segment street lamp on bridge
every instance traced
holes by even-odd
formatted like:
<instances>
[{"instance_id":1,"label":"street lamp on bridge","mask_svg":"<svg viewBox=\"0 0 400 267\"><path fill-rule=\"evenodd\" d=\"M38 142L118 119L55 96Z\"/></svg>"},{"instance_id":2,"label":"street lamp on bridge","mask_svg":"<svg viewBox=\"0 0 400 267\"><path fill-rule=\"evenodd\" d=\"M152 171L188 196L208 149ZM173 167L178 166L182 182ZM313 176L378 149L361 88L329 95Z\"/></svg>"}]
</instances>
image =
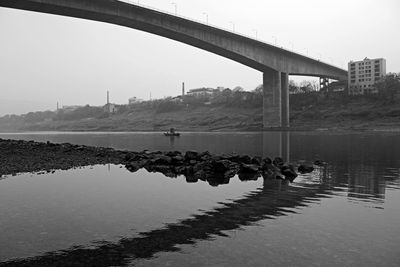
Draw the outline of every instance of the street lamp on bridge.
<instances>
[{"instance_id":1,"label":"street lamp on bridge","mask_svg":"<svg viewBox=\"0 0 400 267\"><path fill-rule=\"evenodd\" d=\"M206 17L206 23L208 26L209 22L209 18L208 13L204 12L203 11L203 15L207 16Z\"/></svg>"},{"instance_id":2,"label":"street lamp on bridge","mask_svg":"<svg viewBox=\"0 0 400 267\"><path fill-rule=\"evenodd\" d=\"M255 34L255 39L258 39L258 31L255 29L253 29L253 30Z\"/></svg>"},{"instance_id":3,"label":"street lamp on bridge","mask_svg":"<svg viewBox=\"0 0 400 267\"><path fill-rule=\"evenodd\" d=\"M235 25L232 21L228 22L233 25L232 26L233 32L235 32Z\"/></svg>"},{"instance_id":4,"label":"street lamp on bridge","mask_svg":"<svg viewBox=\"0 0 400 267\"><path fill-rule=\"evenodd\" d=\"M291 44L292 51L294 51L294 46L292 42L289 42L290 46Z\"/></svg>"},{"instance_id":5,"label":"street lamp on bridge","mask_svg":"<svg viewBox=\"0 0 400 267\"><path fill-rule=\"evenodd\" d=\"M174 5L175 11L175 15L177 15L177 4L174 2L170 3L173 5Z\"/></svg>"},{"instance_id":6,"label":"street lamp on bridge","mask_svg":"<svg viewBox=\"0 0 400 267\"><path fill-rule=\"evenodd\" d=\"M277 38L274 36L271 37L274 38L275 42L276 43L274 43L276 47L277 45Z\"/></svg>"}]
</instances>

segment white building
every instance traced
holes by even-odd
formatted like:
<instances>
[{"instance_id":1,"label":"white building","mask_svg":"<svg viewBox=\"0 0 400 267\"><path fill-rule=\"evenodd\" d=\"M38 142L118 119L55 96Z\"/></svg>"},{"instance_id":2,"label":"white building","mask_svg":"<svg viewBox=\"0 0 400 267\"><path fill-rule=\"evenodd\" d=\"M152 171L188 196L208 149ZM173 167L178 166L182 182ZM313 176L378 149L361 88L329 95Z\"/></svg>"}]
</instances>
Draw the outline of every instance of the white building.
<instances>
[{"instance_id":1,"label":"white building","mask_svg":"<svg viewBox=\"0 0 400 267\"><path fill-rule=\"evenodd\" d=\"M382 58L375 59L371 59L365 58L364 60L355 62L351 61L348 64L348 87L350 95L360 95L374 93L378 92L374 85L381 78L386 75L386 60Z\"/></svg>"},{"instance_id":2,"label":"white building","mask_svg":"<svg viewBox=\"0 0 400 267\"><path fill-rule=\"evenodd\" d=\"M198 97L203 96L208 96L212 95L215 89L209 88L199 88L197 89L191 89L187 94L187 95L192 96Z\"/></svg>"},{"instance_id":3,"label":"white building","mask_svg":"<svg viewBox=\"0 0 400 267\"><path fill-rule=\"evenodd\" d=\"M133 98L129 98L128 102L129 100L129 105L130 105L143 102L143 100L136 97L131 97Z\"/></svg>"}]
</instances>

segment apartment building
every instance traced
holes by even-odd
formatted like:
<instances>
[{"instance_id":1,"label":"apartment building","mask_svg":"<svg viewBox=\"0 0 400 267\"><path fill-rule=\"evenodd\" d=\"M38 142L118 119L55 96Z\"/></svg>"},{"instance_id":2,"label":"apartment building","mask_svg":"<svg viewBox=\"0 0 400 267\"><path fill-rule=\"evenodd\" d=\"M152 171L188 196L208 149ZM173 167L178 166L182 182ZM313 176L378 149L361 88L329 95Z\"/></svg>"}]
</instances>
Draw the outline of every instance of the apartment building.
<instances>
[{"instance_id":1,"label":"apartment building","mask_svg":"<svg viewBox=\"0 0 400 267\"><path fill-rule=\"evenodd\" d=\"M366 58L361 61L350 61L348 64L348 87L350 95L358 95L369 94L378 92L374 85L380 79L386 74L386 60L382 58L374 59L370 59Z\"/></svg>"}]
</instances>

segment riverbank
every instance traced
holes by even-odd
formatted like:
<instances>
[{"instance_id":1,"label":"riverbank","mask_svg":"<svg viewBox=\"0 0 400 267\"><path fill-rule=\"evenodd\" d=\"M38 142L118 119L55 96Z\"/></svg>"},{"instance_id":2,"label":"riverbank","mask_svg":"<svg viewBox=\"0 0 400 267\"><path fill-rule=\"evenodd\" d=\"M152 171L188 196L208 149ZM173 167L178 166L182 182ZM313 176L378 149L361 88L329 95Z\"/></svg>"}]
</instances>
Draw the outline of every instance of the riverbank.
<instances>
[{"instance_id":1,"label":"riverbank","mask_svg":"<svg viewBox=\"0 0 400 267\"><path fill-rule=\"evenodd\" d=\"M161 112L149 106L124 106L118 112L111 114L98 114L96 107L85 107L69 113L63 117L55 112L29 113L21 116L7 116L0 118L0 131L5 132L38 131L80 131L101 132L112 131L116 132L139 131L164 131L173 128L183 131L199 132L206 131L263 131L263 111L260 105L241 107L218 105L198 105L184 107L179 109ZM290 130L299 131L400 131L400 100L389 102L360 97L350 97L326 98L320 99L321 94L291 96L290 125Z\"/></svg>"}]
</instances>

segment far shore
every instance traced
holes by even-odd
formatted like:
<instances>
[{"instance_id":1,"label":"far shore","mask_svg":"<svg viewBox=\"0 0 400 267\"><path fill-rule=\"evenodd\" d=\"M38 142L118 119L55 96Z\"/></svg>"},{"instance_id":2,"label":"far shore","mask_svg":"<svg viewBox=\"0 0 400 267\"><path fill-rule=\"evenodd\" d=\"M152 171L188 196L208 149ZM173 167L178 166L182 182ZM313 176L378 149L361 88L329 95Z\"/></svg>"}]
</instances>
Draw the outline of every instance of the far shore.
<instances>
[{"instance_id":1,"label":"far shore","mask_svg":"<svg viewBox=\"0 0 400 267\"><path fill-rule=\"evenodd\" d=\"M279 128L257 129L236 129L232 128L226 129L193 129L194 128L186 129L178 129L178 132L183 133L246 133L269 132L285 131L292 132L319 132L323 133L327 132L332 133L343 133L350 132L348 133L365 132L396 132L394 133L400 132L400 125L396 125L392 126L351 127L299 127ZM47 133L51 134L58 133L72 134L79 133L163 133L168 131L167 129L163 130L145 129L126 130L122 130L118 129L117 131L110 129L101 130L75 129L55 130L51 129L47 130L46 129L40 130L13 130L5 131L0 129L0 134L43 134Z\"/></svg>"}]
</instances>

